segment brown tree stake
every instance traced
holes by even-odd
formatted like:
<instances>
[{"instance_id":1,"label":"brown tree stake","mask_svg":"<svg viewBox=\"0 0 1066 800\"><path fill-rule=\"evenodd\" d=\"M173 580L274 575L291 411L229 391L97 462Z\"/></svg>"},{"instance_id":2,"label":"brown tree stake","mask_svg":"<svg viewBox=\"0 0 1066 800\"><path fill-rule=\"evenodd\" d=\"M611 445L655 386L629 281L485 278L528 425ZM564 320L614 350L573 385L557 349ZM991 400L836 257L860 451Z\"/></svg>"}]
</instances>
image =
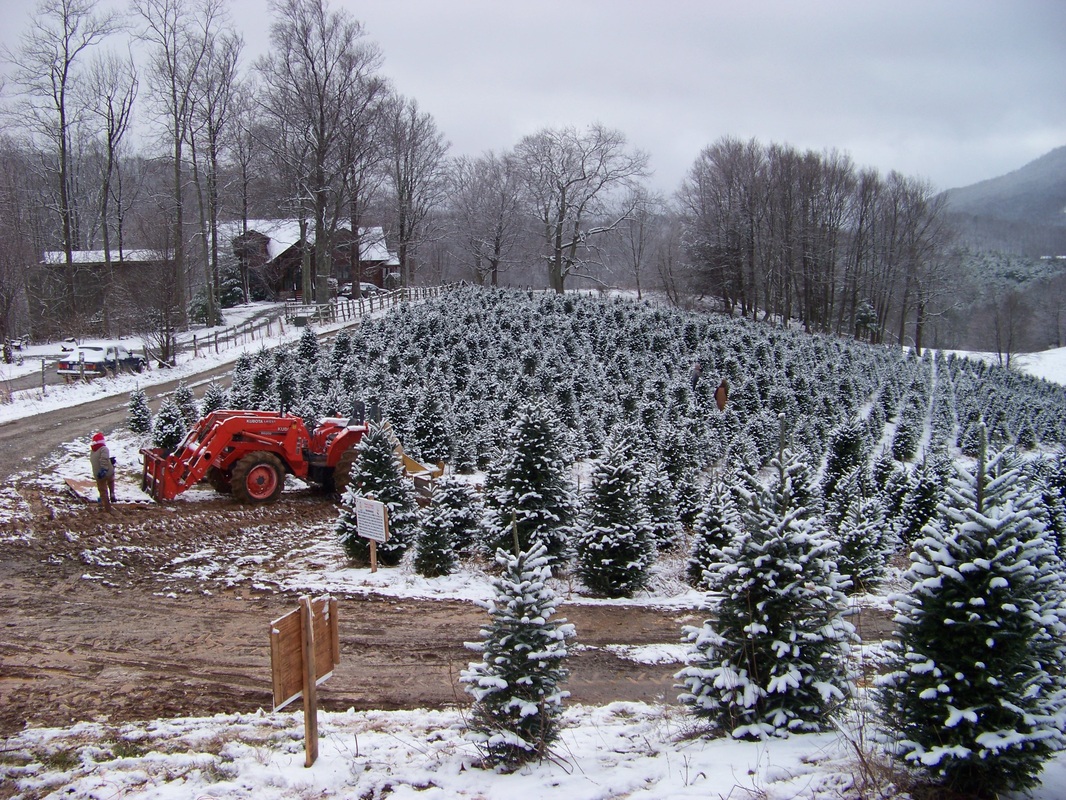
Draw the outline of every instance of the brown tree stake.
<instances>
[{"instance_id":1,"label":"brown tree stake","mask_svg":"<svg viewBox=\"0 0 1066 800\"><path fill-rule=\"evenodd\" d=\"M313 623L313 613L311 599L306 596L300 598L304 657L304 684L303 691L305 726L305 767L312 767L318 756L317 693L316 688L317 680Z\"/></svg>"}]
</instances>

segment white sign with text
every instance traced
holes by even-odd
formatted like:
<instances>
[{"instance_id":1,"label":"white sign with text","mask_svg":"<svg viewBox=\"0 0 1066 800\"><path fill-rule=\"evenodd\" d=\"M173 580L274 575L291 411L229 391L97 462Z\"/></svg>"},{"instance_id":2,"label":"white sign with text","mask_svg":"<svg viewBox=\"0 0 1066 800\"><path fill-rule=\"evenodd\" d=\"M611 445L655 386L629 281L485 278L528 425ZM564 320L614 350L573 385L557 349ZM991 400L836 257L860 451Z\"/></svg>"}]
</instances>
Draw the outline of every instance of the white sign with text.
<instances>
[{"instance_id":1,"label":"white sign with text","mask_svg":"<svg viewBox=\"0 0 1066 800\"><path fill-rule=\"evenodd\" d=\"M384 503L363 497L356 497L356 518L358 535L375 542L386 542L388 535L387 509Z\"/></svg>"}]
</instances>

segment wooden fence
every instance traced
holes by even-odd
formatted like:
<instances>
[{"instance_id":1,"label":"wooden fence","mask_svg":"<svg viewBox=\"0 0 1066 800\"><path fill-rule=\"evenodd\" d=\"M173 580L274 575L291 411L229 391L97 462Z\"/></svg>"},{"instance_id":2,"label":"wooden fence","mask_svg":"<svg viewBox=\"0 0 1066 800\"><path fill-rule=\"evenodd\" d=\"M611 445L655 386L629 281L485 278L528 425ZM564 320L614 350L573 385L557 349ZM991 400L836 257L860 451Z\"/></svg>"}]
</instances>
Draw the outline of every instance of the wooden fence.
<instances>
[{"instance_id":1,"label":"wooden fence","mask_svg":"<svg viewBox=\"0 0 1066 800\"><path fill-rule=\"evenodd\" d=\"M194 358L212 352L217 353L236 346L243 346L261 339L284 334L286 325L297 327L342 323L357 324L372 313L410 301L439 296L442 286L407 288L356 299L336 299L324 304L301 304L295 301L286 302L283 316L276 318L267 317L247 320L237 325L218 331L196 334L180 349Z\"/></svg>"}]
</instances>

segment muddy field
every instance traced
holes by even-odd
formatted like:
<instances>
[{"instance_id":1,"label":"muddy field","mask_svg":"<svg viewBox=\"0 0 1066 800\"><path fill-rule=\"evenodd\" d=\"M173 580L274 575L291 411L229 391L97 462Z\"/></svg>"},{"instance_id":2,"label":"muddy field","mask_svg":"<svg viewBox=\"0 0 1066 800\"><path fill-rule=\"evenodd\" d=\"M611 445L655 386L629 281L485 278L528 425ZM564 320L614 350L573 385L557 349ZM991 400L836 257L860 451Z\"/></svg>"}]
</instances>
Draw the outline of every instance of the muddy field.
<instances>
[{"instance_id":1,"label":"muddy field","mask_svg":"<svg viewBox=\"0 0 1066 800\"><path fill-rule=\"evenodd\" d=\"M297 594L218 566L221 559L239 567L242 560L256 563L255 575L266 575L291 552L307 545L302 528L322 531L337 514L333 503L310 492L287 493L279 503L263 508L243 508L227 498L169 505L119 504L112 516L65 492L22 486L2 499L17 517L0 529L0 733L8 734L27 725L65 725L73 721L106 717L110 721L271 709L268 624L296 606ZM415 708L468 703L457 675L474 656L462 643L476 640L487 613L473 604L334 594L338 595L342 664L318 695L324 709ZM566 604L559 613L576 626L581 647L571 659L569 688L575 701L590 703L670 698L676 664L646 665L614 656L603 645L677 643L681 627L698 619L692 613ZM199 560L212 562L209 570L196 569Z\"/></svg>"},{"instance_id":2,"label":"muddy field","mask_svg":"<svg viewBox=\"0 0 1066 800\"><path fill-rule=\"evenodd\" d=\"M41 464L53 463L73 430L109 429L125 420L125 400L108 399L0 426L0 551L0 737L22 728L104 718L115 721L271 709L269 622L296 607L298 595L345 563L330 531L338 509L329 498L308 490L285 493L273 506L248 508L213 494L163 505L146 502L116 504L113 516L38 475ZM459 673L476 656L463 643L476 640L488 614L474 603L406 599L330 589L339 602L341 664L319 693L321 707L334 710L437 707L470 702L457 681ZM567 686L575 702L600 704L618 700L673 700L676 663L647 664L617 655L610 645L677 645L682 626L702 621L700 612L563 603L558 614L576 626L578 643L567 662L572 673ZM884 638L891 625L884 613L855 619L866 642ZM159 386L153 394L154 405L173 386Z\"/></svg>"}]
</instances>

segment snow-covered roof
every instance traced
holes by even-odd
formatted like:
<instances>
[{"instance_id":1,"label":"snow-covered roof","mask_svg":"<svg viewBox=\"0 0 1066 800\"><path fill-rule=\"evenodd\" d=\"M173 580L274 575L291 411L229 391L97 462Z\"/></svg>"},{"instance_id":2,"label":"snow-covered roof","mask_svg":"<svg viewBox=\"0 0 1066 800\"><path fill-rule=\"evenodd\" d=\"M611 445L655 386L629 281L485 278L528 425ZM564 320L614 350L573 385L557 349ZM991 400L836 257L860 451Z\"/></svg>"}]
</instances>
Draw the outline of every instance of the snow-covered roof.
<instances>
[{"instance_id":1,"label":"snow-covered roof","mask_svg":"<svg viewBox=\"0 0 1066 800\"><path fill-rule=\"evenodd\" d=\"M300 241L300 223L294 219L250 219L247 223L247 230L260 233L268 238L267 249L269 259L273 260ZM381 226L359 227L360 239L360 257L361 261L380 262L387 262L394 257L388 250L383 230ZM219 223L220 239L231 240L242 233L241 221L228 221ZM314 241L313 227L308 234L309 241ZM349 226L341 225L338 230L350 230Z\"/></svg>"},{"instance_id":2,"label":"snow-covered roof","mask_svg":"<svg viewBox=\"0 0 1066 800\"><path fill-rule=\"evenodd\" d=\"M388 263L395 258L388 250L383 230L380 226L360 228L360 259L364 261Z\"/></svg>"},{"instance_id":3,"label":"snow-covered roof","mask_svg":"<svg viewBox=\"0 0 1066 800\"><path fill-rule=\"evenodd\" d=\"M165 255L160 251L145 249L123 250L115 250L111 252L111 259L113 263L126 262L161 262L165 260ZM79 250L72 253L73 263L82 264L100 264L105 262L105 250ZM43 253L42 264L57 265L66 263L66 255L64 251L47 251Z\"/></svg>"},{"instance_id":4,"label":"snow-covered roof","mask_svg":"<svg viewBox=\"0 0 1066 800\"><path fill-rule=\"evenodd\" d=\"M270 261L276 258L301 240L299 222L294 219L248 219L247 224L247 232L255 231L268 238L267 251ZM230 242L243 232L241 221L219 222L219 236L220 242Z\"/></svg>"}]
</instances>

